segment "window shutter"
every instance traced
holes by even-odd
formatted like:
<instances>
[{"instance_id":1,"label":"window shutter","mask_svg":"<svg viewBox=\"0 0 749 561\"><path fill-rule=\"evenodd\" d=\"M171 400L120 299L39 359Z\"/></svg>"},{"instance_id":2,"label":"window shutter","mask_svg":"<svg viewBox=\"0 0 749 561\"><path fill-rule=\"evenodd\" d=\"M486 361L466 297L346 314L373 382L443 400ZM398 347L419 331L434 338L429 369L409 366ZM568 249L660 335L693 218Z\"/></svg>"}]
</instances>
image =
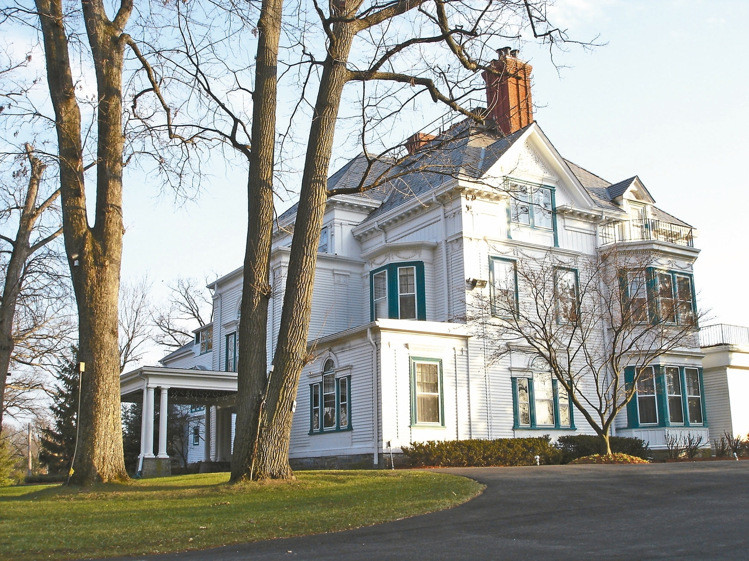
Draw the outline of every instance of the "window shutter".
<instances>
[{"instance_id":1,"label":"window shutter","mask_svg":"<svg viewBox=\"0 0 749 561\"><path fill-rule=\"evenodd\" d=\"M628 428L639 428L639 422L636 391L626 406L627 410ZM628 393L634 389L634 382L635 366L627 366L625 369L625 388Z\"/></svg>"},{"instance_id":2,"label":"window shutter","mask_svg":"<svg viewBox=\"0 0 749 561\"><path fill-rule=\"evenodd\" d=\"M426 304L425 281L424 262L415 262L417 301L417 320L426 321Z\"/></svg>"}]
</instances>

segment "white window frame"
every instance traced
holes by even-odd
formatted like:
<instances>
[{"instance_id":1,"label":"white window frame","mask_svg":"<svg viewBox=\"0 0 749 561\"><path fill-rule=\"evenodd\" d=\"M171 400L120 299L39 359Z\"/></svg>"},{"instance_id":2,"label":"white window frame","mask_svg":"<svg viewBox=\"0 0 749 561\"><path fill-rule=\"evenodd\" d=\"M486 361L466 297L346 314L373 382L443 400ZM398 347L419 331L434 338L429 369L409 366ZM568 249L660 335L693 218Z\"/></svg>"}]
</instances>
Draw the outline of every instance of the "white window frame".
<instances>
[{"instance_id":1,"label":"white window frame","mask_svg":"<svg viewBox=\"0 0 749 561\"><path fill-rule=\"evenodd\" d=\"M684 388L682 387L681 370L678 366L665 366L664 369L666 400L668 411L669 424L674 425L684 425L684 410L683 405L684 401ZM675 402L678 401L678 410L681 420L674 420L672 413L673 413L672 400ZM672 393L672 385L669 377L675 373L675 379L678 384L679 393Z\"/></svg>"},{"instance_id":2,"label":"white window frame","mask_svg":"<svg viewBox=\"0 0 749 561\"><path fill-rule=\"evenodd\" d=\"M638 421L640 426L657 426L660 413L658 406L657 392L655 370L653 366L648 366L639 368L640 371L649 370L651 374L649 376L642 373L637 377L636 388L637 393L636 398L637 399ZM642 399L651 399L653 400L655 413L655 420L651 422L642 422L642 410L640 403ZM641 387L641 383L649 377L652 381L652 393L643 393Z\"/></svg>"},{"instance_id":3,"label":"white window frame","mask_svg":"<svg viewBox=\"0 0 749 561\"><path fill-rule=\"evenodd\" d=\"M413 399L413 404L412 421L413 425L422 426L444 426L442 364L441 360L437 359L419 358L412 357L411 362L413 386L412 385ZM423 365L434 366L437 370L437 391L433 392L419 391L419 366ZM420 420L419 396L435 397L437 401L437 420Z\"/></svg>"},{"instance_id":4,"label":"white window frame","mask_svg":"<svg viewBox=\"0 0 749 561\"><path fill-rule=\"evenodd\" d=\"M388 283L388 272L386 268L377 272L372 275L372 290L373 292L372 296L374 311L374 316L375 320L380 318L387 319L389 316ZM377 277L381 275L384 280L384 294L377 298L376 290L377 288ZM384 302L384 315L378 314L378 304Z\"/></svg>"},{"instance_id":5,"label":"white window frame","mask_svg":"<svg viewBox=\"0 0 749 561\"><path fill-rule=\"evenodd\" d=\"M684 373L685 385L684 392L686 396L687 404L687 413L690 426L691 425L704 425L705 421L704 417L702 387L700 383L700 372L698 368L692 367L684 367ZM700 420L696 421L692 419L691 409L691 400L698 399L700 416ZM691 371L694 375L697 390L699 393L695 394L691 393L689 376Z\"/></svg>"},{"instance_id":6,"label":"white window frame","mask_svg":"<svg viewBox=\"0 0 749 561\"><path fill-rule=\"evenodd\" d=\"M414 320L418 319L418 301L417 278L416 266L408 265L410 266L397 267L398 295L398 319L410 319ZM401 286L401 271L410 269L412 273L413 292L404 292ZM413 317L403 317L402 311L401 300L404 296L406 297L413 296Z\"/></svg>"}]
</instances>

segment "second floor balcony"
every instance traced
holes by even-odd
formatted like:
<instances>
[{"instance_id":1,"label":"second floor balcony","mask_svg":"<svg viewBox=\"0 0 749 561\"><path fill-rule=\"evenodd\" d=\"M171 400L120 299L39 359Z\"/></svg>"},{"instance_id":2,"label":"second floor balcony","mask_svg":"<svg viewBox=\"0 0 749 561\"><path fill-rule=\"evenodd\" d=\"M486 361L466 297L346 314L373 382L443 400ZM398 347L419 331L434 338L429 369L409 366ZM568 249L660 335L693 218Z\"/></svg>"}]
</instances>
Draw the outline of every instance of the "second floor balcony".
<instances>
[{"instance_id":1,"label":"second floor balcony","mask_svg":"<svg viewBox=\"0 0 749 561\"><path fill-rule=\"evenodd\" d=\"M656 219L633 219L635 220L620 221L601 225L599 232L599 242L601 246L620 242L641 241L659 241L687 247L694 247L694 235L692 227Z\"/></svg>"}]
</instances>

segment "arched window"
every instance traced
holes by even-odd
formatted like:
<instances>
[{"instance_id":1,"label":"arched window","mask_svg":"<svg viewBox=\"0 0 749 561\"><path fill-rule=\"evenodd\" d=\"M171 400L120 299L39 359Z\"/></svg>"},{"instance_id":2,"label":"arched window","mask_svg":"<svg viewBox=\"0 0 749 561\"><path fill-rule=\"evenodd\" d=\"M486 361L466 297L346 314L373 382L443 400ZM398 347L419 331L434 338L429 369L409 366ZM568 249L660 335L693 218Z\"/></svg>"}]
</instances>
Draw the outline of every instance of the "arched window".
<instances>
[{"instance_id":1,"label":"arched window","mask_svg":"<svg viewBox=\"0 0 749 561\"><path fill-rule=\"evenodd\" d=\"M324 361L321 376L321 381L310 386L311 396L311 406L310 433L318 432L348 430L350 429L350 408L349 404L350 384L350 376L342 377L336 377L336 365L333 359L329 358Z\"/></svg>"}]
</instances>

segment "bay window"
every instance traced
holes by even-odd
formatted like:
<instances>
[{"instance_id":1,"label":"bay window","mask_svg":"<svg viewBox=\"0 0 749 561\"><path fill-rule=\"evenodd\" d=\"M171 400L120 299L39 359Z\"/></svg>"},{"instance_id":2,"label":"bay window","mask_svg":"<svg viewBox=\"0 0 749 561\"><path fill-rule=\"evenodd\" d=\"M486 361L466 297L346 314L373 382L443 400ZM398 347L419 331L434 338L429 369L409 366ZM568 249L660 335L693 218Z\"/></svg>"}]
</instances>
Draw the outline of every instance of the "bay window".
<instances>
[{"instance_id":1,"label":"bay window","mask_svg":"<svg viewBox=\"0 0 749 561\"><path fill-rule=\"evenodd\" d=\"M628 428L682 426L706 426L701 369L696 367L686 367L671 365L655 365L639 368L641 374L635 384L635 367L631 366L625 368L625 383L627 388L635 387L635 393L627 405Z\"/></svg>"},{"instance_id":2,"label":"bay window","mask_svg":"<svg viewBox=\"0 0 749 561\"><path fill-rule=\"evenodd\" d=\"M372 321L382 318L418 320L426 320L426 303L424 263L417 262L393 263L370 272L370 315Z\"/></svg>"}]
</instances>

